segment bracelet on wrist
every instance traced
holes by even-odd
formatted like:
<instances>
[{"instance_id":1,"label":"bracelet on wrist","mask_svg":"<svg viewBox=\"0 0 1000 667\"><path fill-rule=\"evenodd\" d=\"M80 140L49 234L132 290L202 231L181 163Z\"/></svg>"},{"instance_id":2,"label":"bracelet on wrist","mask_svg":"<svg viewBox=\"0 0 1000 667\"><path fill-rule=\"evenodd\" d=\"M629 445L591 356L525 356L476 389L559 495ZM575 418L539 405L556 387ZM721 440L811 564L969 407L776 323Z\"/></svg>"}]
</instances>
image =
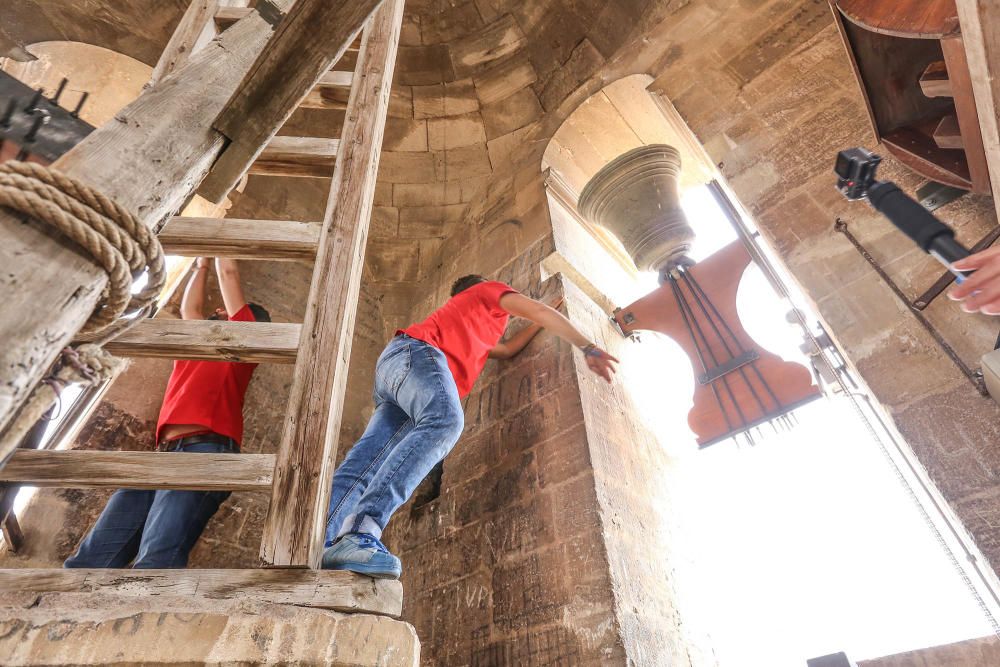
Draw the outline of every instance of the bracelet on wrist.
<instances>
[{"instance_id":1,"label":"bracelet on wrist","mask_svg":"<svg viewBox=\"0 0 1000 667\"><path fill-rule=\"evenodd\" d=\"M583 353L585 357L601 357L602 355L600 351L594 343L591 343L587 345L580 348Z\"/></svg>"}]
</instances>

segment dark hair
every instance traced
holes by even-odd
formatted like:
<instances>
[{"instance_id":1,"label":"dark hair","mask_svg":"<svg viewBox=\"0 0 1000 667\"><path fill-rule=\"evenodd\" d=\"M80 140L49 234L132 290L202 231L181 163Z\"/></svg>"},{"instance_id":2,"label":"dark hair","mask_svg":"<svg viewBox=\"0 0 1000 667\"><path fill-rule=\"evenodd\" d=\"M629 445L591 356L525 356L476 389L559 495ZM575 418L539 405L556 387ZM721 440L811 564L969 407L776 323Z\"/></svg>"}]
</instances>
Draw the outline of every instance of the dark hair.
<instances>
[{"instance_id":1,"label":"dark hair","mask_svg":"<svg viewBox=\"0 0 1000 667\"><path fill-rule=\"evenodd\" d=\"M268 311L260 305L255 303L249 303L248 305L254 317L255 321L260 322L271 322L271 317Z\"/></svg>"},{"instance_id":2,"label":"dark hair","mask_svg":"<svg viewBox=\"0 0 1000 667\"><path fill-rule=\"evenodd\" d=\"M451 290L451 296L453 297L462 292L478 284L486 281L486 279L480 275L475 274L471 274L460 278L453 283Z\"/></svg>"}]
</instances>

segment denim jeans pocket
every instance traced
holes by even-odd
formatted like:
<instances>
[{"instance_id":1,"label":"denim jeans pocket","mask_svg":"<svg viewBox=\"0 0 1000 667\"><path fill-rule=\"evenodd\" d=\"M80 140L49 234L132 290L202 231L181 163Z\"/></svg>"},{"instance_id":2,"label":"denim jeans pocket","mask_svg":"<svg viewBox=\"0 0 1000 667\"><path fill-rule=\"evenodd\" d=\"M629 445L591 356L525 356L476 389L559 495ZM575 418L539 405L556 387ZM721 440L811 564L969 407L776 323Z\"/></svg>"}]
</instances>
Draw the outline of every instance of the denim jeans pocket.
<instances>
[{"instance_id":1,"label":"denim jeans pocket","mask_svg":"<svg viewBox=\"0 0 1000 667\"><path fill-rule=\"evenodd\" d=\"M392 393L397 392L409 373L411 365L411 342L407 339L396 339L381 355L376 366L376 373L380 382Z\"/></svg>"}]
</instances>

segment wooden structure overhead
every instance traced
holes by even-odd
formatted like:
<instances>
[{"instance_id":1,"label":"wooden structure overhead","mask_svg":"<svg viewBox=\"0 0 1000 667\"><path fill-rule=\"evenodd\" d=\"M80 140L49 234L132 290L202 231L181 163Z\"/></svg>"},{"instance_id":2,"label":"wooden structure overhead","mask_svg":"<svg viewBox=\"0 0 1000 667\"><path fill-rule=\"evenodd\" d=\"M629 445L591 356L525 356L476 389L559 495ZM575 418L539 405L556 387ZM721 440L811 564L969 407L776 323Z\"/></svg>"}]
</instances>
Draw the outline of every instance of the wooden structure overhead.
<instances>
[{"instance_id":1,"label":"wooden structure overhead","mask_svg":"<svg viewBox=\"0 0 1000 667\"><path fill-rule=\"evenodd\" d=\"M262 552L269 565L317 566L321 546L316 537L324 518L335 456L366 241L405 0L272 0L257 9L232 6L240 0L195 1L190 5L161 59L148 92L54 164L136 212L141 222L158 231L167 253L261 259L316 260L305 324L289 323L250 323L145 319L104 347L113 354L125 356L297 364L288 417L278 454L236 455L32 450L0 451L0 483L56 487L233 490L273 493ZM0 225L8 240L0 254L7 279L18 285L17 297L2 304L2 336L19 344L6 347L0 365L17 378L0 390L0 434L57 354L75 336L104 289L106 278L99 268L45 228L0 209ZM81 571L0 571L0 590L146 592L220 596L236 590L268 601L398 616L402 607L399 582L376 582L350 573L297 570L172 571L139 576ZM220 198L246 172L282 177L331 178L328 207L323 223L176 217L176 211L203 181ZM347 110L340 138L275 136L285 121L298 107ZM63 305L54 309L24 308L44 296ZM204 40L204 30L224 29L214 41Z\"/></svg>"},{"instance_id":2,"label":"wooden structure overhead","mask_svg":"<svg viewBox=\"0 0 1000 667\"><path fill-rule=\"evenodd\" d=\"M966 53L954 0L829 0L868 110L873 132L887 151L909 168L931 180L980 193L991 192L985 151Z\"/></svg>"}]
</instances>

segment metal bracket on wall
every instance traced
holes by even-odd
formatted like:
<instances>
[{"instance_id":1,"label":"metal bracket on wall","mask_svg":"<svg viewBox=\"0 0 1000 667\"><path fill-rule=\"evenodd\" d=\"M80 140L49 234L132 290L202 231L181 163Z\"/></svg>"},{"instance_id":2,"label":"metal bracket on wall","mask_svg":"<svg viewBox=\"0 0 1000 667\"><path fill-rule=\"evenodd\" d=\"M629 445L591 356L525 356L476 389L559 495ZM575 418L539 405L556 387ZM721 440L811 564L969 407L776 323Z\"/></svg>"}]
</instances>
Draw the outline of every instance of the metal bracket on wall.
<instances>
[{"instance_id":1,"label":"metal bracket on wall","mask_svg":"<svg viewBox=\"0 0 1000 667\"><path fill-rule=\"evenodd\" d=\"M917 305L909 299L899 286L862 244L850 231L846 222L837 217L834 229L845 236L888 286L902 303L906 305L908 309L922 327L928 332L938 345L983 397L989 396L981 371L971 369L961 358L955 350L945 339L939 330L928 319Z\"/></svg>"}]
</instances>

